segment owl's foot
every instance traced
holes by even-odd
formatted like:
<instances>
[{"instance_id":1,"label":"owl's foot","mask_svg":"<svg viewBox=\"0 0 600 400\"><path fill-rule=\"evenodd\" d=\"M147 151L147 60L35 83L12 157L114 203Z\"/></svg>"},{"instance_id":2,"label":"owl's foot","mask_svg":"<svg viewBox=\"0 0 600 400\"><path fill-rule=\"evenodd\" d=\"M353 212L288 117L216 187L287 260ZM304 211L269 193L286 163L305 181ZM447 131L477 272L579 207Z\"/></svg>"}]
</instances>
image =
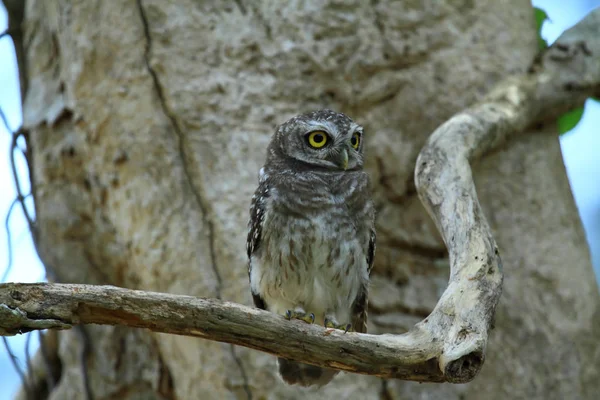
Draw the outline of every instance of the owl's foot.
<instances>
[{"instance_id":1,"label":"owl's foot","mask_svg":"<svg viewBox=\"0 0 600 400\"><path fill-rule=\"evenodd\" d=\"M315 317L314 313L307 313L302 309L298 308L294 310L287 310L285 315L286 319L290 320L294 319L301 320L305 322L310 324L314 323L315 319Z\"/></svg>"},{"instance_id":2,"label":"owl's foot","mask_svg":"<svg viewBox=\"0 0 600 400\"><path fill-rule=\"evenodd\" d=\"M353 332L352 326L350 323L344 324L338 324L338 322L332 317L326 317L324 320L324 326L327 328L335 329L344 330L344 333L351 332Z\"/></svg>"}]
</instances>

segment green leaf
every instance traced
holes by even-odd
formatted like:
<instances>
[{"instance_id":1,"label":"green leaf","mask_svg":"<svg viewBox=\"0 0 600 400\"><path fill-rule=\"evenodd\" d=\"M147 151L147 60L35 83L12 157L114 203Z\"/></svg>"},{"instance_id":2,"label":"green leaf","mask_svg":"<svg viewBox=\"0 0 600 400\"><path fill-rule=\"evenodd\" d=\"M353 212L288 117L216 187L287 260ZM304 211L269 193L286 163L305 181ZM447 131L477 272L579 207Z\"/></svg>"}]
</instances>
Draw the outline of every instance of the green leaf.
<instances>
[{"instance_id":1,"label":"green leaf","mask_svg":"<svg viewBox=\"0 0 600 400\"><path fill-rule=\"evenodd\" d=\"M561 135L571 130L578 124L582 117L584 110L583 106L578 108L570 111L566 113L559 117L557 121L559 132Z\"/></svg>"},{"instance_id":2,"label":"green leaf","mask_svg":"<svg viewBox=\"0 0 600 400\"><path fill-rule=\"evenodd\" d=\"M536 25L536 29L538 41L538 46L540 50L542 50L548 47L546 40L542 38L541 34L541 30L543 25L546 20L549 20L547 13L543 10L534 6Z\"/></svg>"}]
</instances>

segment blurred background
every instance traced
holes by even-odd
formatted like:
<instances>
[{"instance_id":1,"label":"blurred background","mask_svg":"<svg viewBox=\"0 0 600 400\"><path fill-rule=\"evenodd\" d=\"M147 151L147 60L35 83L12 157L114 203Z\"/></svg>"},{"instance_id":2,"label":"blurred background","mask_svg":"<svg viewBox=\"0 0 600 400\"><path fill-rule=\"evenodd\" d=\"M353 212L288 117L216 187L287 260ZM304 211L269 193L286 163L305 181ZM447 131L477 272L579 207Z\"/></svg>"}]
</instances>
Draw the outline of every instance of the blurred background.
<instances>
[{"instance_id":1,"label":"blurred background","mask_svg":"<svg viewBox=\"0 0 600 400\"><path fill-rule=\"evenodd\" d=\"M581 120L575 128L560 137L563 156L572 189L584 227L597 280L600 284L600 177L600 102L588 100ZM10 158L11 132L19 128L22 119L17 67L11 39L7 36L0 38L0 106L10 130L0 120L0 213L4 221L16 196ZM20 207L16 204L5 226L0 231L0 278L4 282L37 282L46 280L44 269L35 251L25 217ZM572 0L568 2L557 0L534 0L533 5L544 10L549 18L542 27L542 36L550 44L565 30L577 22L594 8L600 6L600 0ZM0 342L0 400L11 399L19 388L20 378L16 366L25 372L26 335L8 338L7 342L14 355L14 359ZM15 160L17 172L24 194L29 194L29 181L27 167L24 157L17 152ZM6 11L0 5L0 33L7 29ZM39 346L35 332L29 340L29 352L32 356ZM30 197L27 201L31 214L35 213ZM10 231L10 243L7 235Z\"/></svg>"}]
</instances>

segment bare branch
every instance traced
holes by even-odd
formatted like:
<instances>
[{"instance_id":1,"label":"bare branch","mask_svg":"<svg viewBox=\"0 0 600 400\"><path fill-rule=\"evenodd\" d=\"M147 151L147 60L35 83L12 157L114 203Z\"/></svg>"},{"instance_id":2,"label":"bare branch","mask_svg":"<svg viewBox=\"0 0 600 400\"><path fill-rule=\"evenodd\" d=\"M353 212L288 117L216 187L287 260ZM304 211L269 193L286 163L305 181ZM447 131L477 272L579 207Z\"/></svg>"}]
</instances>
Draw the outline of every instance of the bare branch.
<instances>
[{"instance_id":1,"label":"bare branch","mask_svg":"<svg viewBox=\"0 0 600 400\"><path fill-rule=\"evenodd\" d=\"M496 243L478 201L469 162L496 148L514 134L522 131L534 123L557 117L565 111L582 105L586 98L600 93L600 9L596 9L581 22L561 36L554 45L538 58L527 75L509 78L500 84L480 103L454 116L435 131L428 140L418 157L415 172L415 183L420 199L436 223L449 251L451 272L448 286L429 318L432 336L442 342L443 351L439 358L440 368L451 381L458 375L460 381L466 379L459 370L468 375L476 374L483 361L490 328L501 292L503 279L502 266Z\"/></svg>"},{"instance_id":2,"label":"bare branch","mask_svg":"<svg viewBox=\"0 0 600 400\"><path fill-rule=\"evenodd\" d=\"M404 335L373 335L343 332L295 321L288 321L284 317L265 311L219 300L124 289L115 287L72 284L8 284L0 284L0 304L7 310L4 315L0 315L0 332L6 335L34 329L53 328L63 329L79 324L97 324L120 325L148 329L159 332L199 337L244 346L291 359L348 371L391 378L440 382L446 379L438 367L436 357L440 349L432 340L427 331L418 328Z\"/></svg>"}]
</instances>

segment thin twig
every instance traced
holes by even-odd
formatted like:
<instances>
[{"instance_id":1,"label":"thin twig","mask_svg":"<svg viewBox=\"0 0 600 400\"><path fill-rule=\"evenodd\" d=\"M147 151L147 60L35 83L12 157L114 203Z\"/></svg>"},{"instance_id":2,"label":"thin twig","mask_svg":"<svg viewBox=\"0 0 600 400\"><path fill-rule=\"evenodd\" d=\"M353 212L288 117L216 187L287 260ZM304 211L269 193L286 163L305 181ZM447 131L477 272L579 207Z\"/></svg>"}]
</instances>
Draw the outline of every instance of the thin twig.
<instances>
[{"instance_id":1,"label":"thin twig","mask_svg":"<svg viewBox=\"0 0 600 400\"><path fill-rule=\"evenodd\" d=\"M81 347L79 356L80 360L81 369L85 395L86 400L93 400L93 396L90 384L89 378L89 374L87 364L89 356L92 350L91 345L91 340L87 331L84 326L78 326L74 328L81 340Z\"/></svg>"},{"instance_id":2,"label":"thin twig","mask_svg":"<svg viewBox=\"0 0 600 400\"><path fill-rule=\"evenodd\" d=\"M0 118L5 126L6 130L11 134L13 133L13 130L11 128L7 118L4 112L0 106Z\"/></svg>"},{"instance_id":3,"label":"thin twig","mask_svg":"<svg viewBox=\"0 0 600 400\"><path fill-rule=\"evenodd\" d=\"M11 204L8 210L5 220L5 229L7 237L7 258L8 256L7 266L0 280L0 282L5 282L12 268L13 262L12 234L10 230L10 218L14 209L14 207L18 202L18 198L15 198Z\"/></svg>"},{"instance_id":4,"label":"thin twig","mask_svg":"<svg viewBox=\"0 0 600 400\"><path fill-rule=\"evenodd\" d=\"M17 131L13 133L10 152L10 157L11 167L17 193L17 198L20 204L24 215L27 221L30 230L35 242L37 238L35 228L34 220L29 211L25 202L26 195L24 197L18 174L14 153L15 153L15 149L19 148L17 145L18 138L24 133L22 128Z\"/></svg>"},{"instance_id":5,"label":"thin twig","mask_svg":"<svg viewBox=\"0 0 600 400\"><path fill-rule=\"evenodd\" d=\"M31 387L35 387L34 382L33 369L31 361L30 346L31 338L33 334L32 332L26 334L25 349L25 357L26 361L27 373L26 377Z\"/></svg>"},{"instance_id":6,"label":"thin twig","mask_svg":"<svg viewBox=\"0 0 600 400\"><path fill-rule=\"evenodd\" d=\"M3 343L8 355L11 362L15 370L19 376L24 387L28 399L33 399L33 394L30 386L27 380L24 372L18 362L18 358L14 355L6 337L2 337Z\"/></svg>"},{"instance_id":7,"label":"thin twig","mask_svg":"<svg viewBox=\"0 0 600 400\"><path fill-rule=\"evenodd\" d=\"M17 171L15 158L14 154L16 149L23 151L18 145L18 138L23 135L24 131L23 127L22 127L15 131L12 130L5 114L0 106L0 116L7 130L12 136L10 148L10 156L11 168L17 192L17 198L22 208L25 217L28 223L29 228L35 240L34 221L25 203L25 197L23 193Z\"/></svg>"},{"instance_id":8,"label":"thin twig","mask_svg":"<svg viewBox=\"0 0 600 400\"><path fill-rule=\"evenodd\" d=\"M40 351L46 372L46 377L45 375L46 380L47 388L48 393L51 393L54 388L56 384L56 380L54 376L54 371L52 367L52 363L50 361L50 355L48 352L47 344L41 330L38 333L38 338L40 345Z\"/></svg>"}]
</instances>

